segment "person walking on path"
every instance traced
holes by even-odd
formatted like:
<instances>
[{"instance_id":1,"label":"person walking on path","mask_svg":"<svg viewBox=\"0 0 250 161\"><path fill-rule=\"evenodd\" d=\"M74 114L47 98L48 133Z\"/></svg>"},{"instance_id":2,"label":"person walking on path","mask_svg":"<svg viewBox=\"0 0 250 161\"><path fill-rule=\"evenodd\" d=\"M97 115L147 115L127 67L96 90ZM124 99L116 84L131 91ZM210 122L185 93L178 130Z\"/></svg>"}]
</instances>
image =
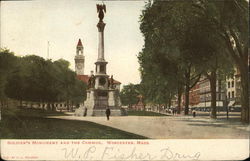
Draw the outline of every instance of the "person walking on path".
<instances>
[{"instance_id":1,"label":"person walking on path","mask_svg":"<svg viewBox=\"0 0 250 161\"><path fill-rule=\"evenodd\" d=\"M194 108L192 112L193 113L193 117L196 117L196 112Z\"/></svg>"},{"instance_id":2,"label":"person walking on path","mask_svg":"<svg viewBox=\"0 0 250 161\"><path fill-rule=\"evenodd\" d=\"M109 115L110 117L111 112L109 108L107 108L106 111L107 120L109 120Z\"/></svg>"}]
</instances>

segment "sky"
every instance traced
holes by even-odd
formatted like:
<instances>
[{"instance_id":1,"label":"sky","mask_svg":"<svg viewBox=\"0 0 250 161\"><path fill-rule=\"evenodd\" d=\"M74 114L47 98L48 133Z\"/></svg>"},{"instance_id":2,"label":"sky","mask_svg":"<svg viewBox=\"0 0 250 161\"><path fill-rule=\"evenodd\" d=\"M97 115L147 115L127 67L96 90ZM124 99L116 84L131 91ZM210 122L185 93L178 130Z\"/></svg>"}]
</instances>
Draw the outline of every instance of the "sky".
<instances>
[{"instance_id":1,"label":"sky","mask_svg":"<svg viewBox=\"0 0 250 161\"><path fill-rule=\"evenodd\" d=\"M99 20L96 8L97 3L101 4L102 1L86 0L36 0L32 1L1 1L1 44L1 48L5 47L16 53L16 55L21 56L34 54L48 59L48 40L49 42L49 59L56 60L62 58L70 62L70 68L75 71L74 57L76 54L76 46L79 38L81 38L84 47L85 65L85 74L90 74L90 71L95 69L95 64L98 54L98 30L96 26ZM144 44L144 39L139 28L139 17L146 2L142 1L103 1L107 8L104 20L106 24L104 32L105 60L108 61L107 70L107 74L113 75L115 79L119 81L124 85L131 83L140 83L139 65L137 55L141 51Z\"/></svg>"}]
</instances>

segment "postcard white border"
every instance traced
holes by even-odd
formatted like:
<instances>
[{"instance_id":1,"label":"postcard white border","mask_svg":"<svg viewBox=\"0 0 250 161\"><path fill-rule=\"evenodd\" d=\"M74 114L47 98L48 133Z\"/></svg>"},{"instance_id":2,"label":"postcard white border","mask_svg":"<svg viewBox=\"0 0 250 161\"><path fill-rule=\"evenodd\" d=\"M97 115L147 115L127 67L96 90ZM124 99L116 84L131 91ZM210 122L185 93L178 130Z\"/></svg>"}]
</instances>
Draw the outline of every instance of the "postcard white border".
<instances>
[{"instance_id":1,"label":"postcard white border","mask_svg":"<svg viewBox=\"0 0 250 161\"><path fill-rule=\"evenodd\" d=\"M102 140L96 139L92 140L82 139L77 139L73 140L69 139L58 140L54 139L29 139L25 140L9 139L3 139L1 142L1 158L7 160L243 160L249 157L249 139L175 139L167 140L169 139L155 140L150 139L142 140Z\"/></svg>"}]
</instances>

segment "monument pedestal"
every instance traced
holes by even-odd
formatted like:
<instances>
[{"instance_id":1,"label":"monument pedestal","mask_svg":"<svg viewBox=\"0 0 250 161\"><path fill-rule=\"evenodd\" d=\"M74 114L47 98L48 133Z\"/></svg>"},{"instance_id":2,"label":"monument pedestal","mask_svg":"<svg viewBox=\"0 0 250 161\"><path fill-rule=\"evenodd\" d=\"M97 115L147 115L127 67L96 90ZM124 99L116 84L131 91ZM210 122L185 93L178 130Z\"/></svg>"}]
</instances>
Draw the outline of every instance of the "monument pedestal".
<instances>
[{"instance_id":1,"label":"monument pedestal","mask_svg":"<svg viewBox=\"0 0 250 161\"><path fill-rule=\"evenodd\" d=\"M106 114L106 109L109 108L111 112L111 116L119 116L126 115L122 109L121 106L119 99L118 91L117 91L114 89L103 90L99 89L91 89L87 91L87 98L83 106L80 106L79 109L76 110L75 115L78 116L105 116Z\"/></svg>"}]
</instances>

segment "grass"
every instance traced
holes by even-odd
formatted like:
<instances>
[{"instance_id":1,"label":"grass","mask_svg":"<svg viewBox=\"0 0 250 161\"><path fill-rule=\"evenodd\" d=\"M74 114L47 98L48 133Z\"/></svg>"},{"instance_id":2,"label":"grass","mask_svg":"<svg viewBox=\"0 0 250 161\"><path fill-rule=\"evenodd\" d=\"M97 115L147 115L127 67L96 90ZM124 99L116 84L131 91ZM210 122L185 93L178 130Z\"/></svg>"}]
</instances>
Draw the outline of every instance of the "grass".
<instances>
[{"instance_id":1,"label":"grass","mask_svg":"<svg viewBox=\"0 0 250 161\"><path fill-rule=\"evenodd\" d=\"M128 111L128 115L131 116L167 116L167 115L159 113L148 111Z\"/></svg>"},{"instance_id":2,"label":"grass","mask_svg":"<svg viewBox=\"0 0 250 161\"><path fill-rule=\"evenodd\" d=\"M0 135L1 139L146 139L146 137L126 132L121 130L98 124L86 121L66 120L57 119L51 118L45 118L46 116L57 115L66 115L59 112L46 111L31 109L16 109L15 111L11 110L12 111L5 111L7 110L2 111L2 119L0 122Z\"/></svg>"}]
</instances>

